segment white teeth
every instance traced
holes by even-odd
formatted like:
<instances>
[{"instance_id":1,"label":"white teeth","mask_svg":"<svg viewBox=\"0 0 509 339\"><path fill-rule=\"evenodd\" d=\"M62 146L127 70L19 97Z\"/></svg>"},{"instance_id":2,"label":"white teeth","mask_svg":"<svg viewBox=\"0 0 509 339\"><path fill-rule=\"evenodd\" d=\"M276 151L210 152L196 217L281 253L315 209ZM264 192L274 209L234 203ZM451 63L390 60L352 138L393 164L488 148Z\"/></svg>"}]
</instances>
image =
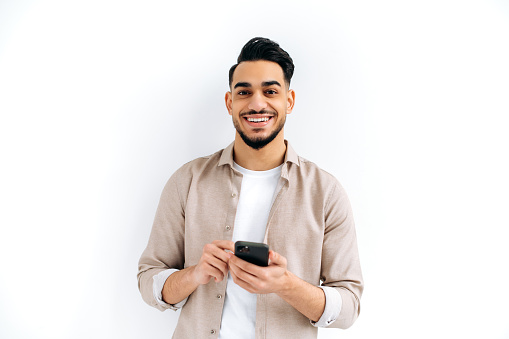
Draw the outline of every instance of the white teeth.
<instances>
[{"instance_id":1,"label":"white teeth","mask_svg":"<svg viewBox=\"0 0 509 339\"><path fill-rule=\"evenodd\" d=\"M248 121L253 122L265 122L269 120L270 118L268 117L264 117L266 118L247 118Z\"/></svg>"}]
</instances>

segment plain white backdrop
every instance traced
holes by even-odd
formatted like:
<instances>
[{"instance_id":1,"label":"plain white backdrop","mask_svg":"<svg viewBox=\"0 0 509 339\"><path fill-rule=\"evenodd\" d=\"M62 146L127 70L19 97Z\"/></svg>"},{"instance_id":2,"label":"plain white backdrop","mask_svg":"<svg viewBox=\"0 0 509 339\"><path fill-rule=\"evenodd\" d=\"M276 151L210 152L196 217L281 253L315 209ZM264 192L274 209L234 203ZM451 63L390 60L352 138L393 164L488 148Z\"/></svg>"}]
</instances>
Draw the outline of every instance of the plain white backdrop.
<instances>
[{"instance_id":1,"label":"plain white backdrop","mask_svg":"<svg viewBox=\"0 0 509 339\"><path fill-rule=\"evenodd\" d=\"M226 147L234 138L234 129L224 105L228 71L244 43L254 36L268 37L280 43L294 59L296 70L292 86L297 96L294 112L287 118L286 135L298 153L335 175L347 189L354 209L365 284L361 316L350 330L320 330L318 338L509 338L509 215L509 122L509 3L503 0L441 1L209 1L114 1L0 0L0 338L169 338L179 313L157 311L143 303L136 287L137 261L147 242L160 193L167 179L183 163Z\"/></svg>"}]
</instances>

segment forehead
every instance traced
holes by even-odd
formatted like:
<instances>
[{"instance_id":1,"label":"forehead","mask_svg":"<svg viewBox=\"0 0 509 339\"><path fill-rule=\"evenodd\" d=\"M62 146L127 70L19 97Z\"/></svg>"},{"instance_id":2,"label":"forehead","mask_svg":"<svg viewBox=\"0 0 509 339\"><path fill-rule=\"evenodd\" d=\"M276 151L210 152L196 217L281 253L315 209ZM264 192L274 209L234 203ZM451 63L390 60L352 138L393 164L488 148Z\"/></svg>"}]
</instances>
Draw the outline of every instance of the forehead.
<instances>
[{"instance_id":1,"label":"forehead","mask_svg":"<svg viewBox=\"0 0 509 339\"><path fill-rule=\"evenodd\" d=\"M248 82L253 85L257 85L265 81L274 80L279 81L282 85L284 81L284 74L282 69L277 63L269 61L263 60L256 61L249 61L241 62L236 68L233 75L232 82L234 86L238 82Z\"/></svg>"}]
</instances>

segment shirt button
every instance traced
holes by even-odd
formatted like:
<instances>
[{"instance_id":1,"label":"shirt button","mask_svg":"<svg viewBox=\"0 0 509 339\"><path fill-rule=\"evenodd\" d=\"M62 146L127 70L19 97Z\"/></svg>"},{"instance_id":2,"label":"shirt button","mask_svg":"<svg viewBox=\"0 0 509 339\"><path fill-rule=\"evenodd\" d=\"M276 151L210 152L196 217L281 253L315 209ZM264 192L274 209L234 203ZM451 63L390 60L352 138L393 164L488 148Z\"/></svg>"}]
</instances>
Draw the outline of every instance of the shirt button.
<instances>
[{"instance_id":1,"label":"shirt button","mask_svg":"<svg viewBox=\"0 0 509 339\"><path fill-rule=\"evenodd\" d=\"M221 299L222 297L223 296L219 294L215 297L218 299Z\"/></svg>"},{"instance_id":2,"label":"shirt button","mask_svg":"<svg viewBox=\"0 0 509 339\"><path fill-rule=\"evenodd\" d=\"M234 198L236 195L236 193L232 193L231 196Z\"/></svg>"},{"instance_id":3,"label":"shirt button","mask_svg":"<svg viewBox=\"0 0 509 339\"><path fill-rule=\"evenodd\" d=\"M231 226L227 225L226 225L225 229L228 231L231 230Z\"/></svg>"},{"instance_id":4,"label":"shirt button","mask_svg":"<svg viewBox=\"0 0 509 339\"><path fill-rule=\"evenodd\" d=\"M210 332L211 334L215 334L216 332L213 328Z\"/></svg>"}]
</instances>

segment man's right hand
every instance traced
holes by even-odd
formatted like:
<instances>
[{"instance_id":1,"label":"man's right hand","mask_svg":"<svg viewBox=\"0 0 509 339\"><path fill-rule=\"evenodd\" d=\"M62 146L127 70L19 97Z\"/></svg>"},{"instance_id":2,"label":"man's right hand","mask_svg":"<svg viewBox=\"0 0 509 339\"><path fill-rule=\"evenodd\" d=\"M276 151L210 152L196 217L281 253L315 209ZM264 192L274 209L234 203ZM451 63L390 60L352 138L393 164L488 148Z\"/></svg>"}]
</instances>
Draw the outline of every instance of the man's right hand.
<instances>
[{"instance_id":1,"label":"man's right hand","mask_svg":"<svg viewBox=\"0 0 509 339\"><path fill-rule=\"evenodd\" d=\"M217 240L204 246L201 258L193 270L193 280L198 284L207 284L212 278L216 283L221 281L228 275L228 260L229 258L225 250L234 251L234 244L232 241L224 240Z\"/></svg>"},{"instance_id":2,"label":"man's right hand","mask_svg":"<svg viewBox=\"0 0 509 339\"><path fill-rule=\"evenodd\" d=\"M217 240L204 246L201 258L197 264L171 274L166 281L163 288L162 293L163 300L169 304L175 304L183 300L191 294L199 285L206 284L212 279L218 282L222 281L228 274L228 260L229 256L225 250L234 251L234 242L225 240Z\"/></svg>"}]
</instances>

